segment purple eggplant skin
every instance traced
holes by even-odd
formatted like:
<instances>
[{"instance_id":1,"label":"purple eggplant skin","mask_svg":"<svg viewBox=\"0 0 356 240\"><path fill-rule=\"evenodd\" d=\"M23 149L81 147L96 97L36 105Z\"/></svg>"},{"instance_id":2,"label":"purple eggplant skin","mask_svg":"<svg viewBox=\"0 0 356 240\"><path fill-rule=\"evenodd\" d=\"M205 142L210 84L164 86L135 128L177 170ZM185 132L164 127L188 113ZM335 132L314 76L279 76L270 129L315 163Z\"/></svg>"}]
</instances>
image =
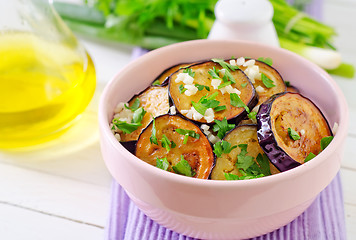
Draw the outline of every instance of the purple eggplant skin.
<instances>
[{"instance_id":1,"label":"purple eggplant skin","mask_svg":"<svg viewBox=\"0 0 356 240\"><path fill-rule=\"evenodd\" d=\"M270 112L272 108L272 104L275 99L279 96L286 93L281 93L273 96L265 102L261 104L258 112L256 116L258 128L257 135L261 147L267 156L270 160L273 165L281 172L289 170L301 165L300 163L296 161L287 154L283 149L279 147L276 141L272 130L271 123L271 119Z\"/></svg>"},{"instance_id":2,"label":"purple eggplant skin","mask_svg":"<svg viewBox=\"0 0 356 240\"><path fill-rule=\"evenodd\" d=\"M131 153L135 155L136 147L137 140L133 140L135 141L120 142L123 147Z\"/></svg>"}]
</instances>

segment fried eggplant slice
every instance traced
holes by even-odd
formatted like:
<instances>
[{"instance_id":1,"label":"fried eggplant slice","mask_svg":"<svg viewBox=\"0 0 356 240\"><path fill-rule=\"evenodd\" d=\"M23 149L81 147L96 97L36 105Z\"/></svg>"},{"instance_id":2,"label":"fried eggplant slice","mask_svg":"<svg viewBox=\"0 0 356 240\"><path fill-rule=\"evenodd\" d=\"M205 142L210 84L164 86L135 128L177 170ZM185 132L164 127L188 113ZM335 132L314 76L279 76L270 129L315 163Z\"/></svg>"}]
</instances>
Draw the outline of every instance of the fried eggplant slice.
<instances>
[{"instance_id":1,"label":"fried eggplant slice","mask_svg":"<svg viewBox=\"0 0 356 240\"><path fill-rule=\"evenodd\" d=\"M135 108L143 107L146 112L143 117L141 121L141 125L134 131L130 133L125 133L118 131L120 135L120 142L125 142L136 141L144 128L146 128L153 118L151 118L168 113L169 109L168 86L161 87L159 86L150 86L140 94L135 96L129 101L128 106L132 108L135 104ZM120 117L125 117L125 111L131 112L125 106L122 111L115 114L114 118L120 119ZM126 145L130 148L127 150L132 151L132 143L131 143ZM139 105L136 105L138 103L139 101Z\"/></svg>"},{"instance_id":2,"label":"fried eggplant slice","mask_svg":"<svg viewBox=\"0 0 356 240\"><path fill-rule=\"evenodd\" d=\"M259 99L257 105L259 105L265 101L273 95L279 93L286 91L286 87L285 83L283 79L277 70L271 66L261 61L253 59L246 59L246 61L254 61L254 64L247 64L250 66L239 66L246 74L249 77L255 88Z\"/></svg>"},{"instance_id":3,"label":"fried eggplant slice","mask_svg":"<svg viewBox=\"0 0 356 240\"><path fill-rule=\"evenodd\" d=\"M221 120L226 117L228 121L239 121L244 118L247 114L245 107L251 109L257 104L257 96L254 87L246 75L240 69L232 70L223 68L219 63L212 61L207 61L189 66L188 68L182 69L172 74L169 81L169 92L170 98L173 104L180 113L189 119L201 123L213 124L213 120ZM243 106L234 104L231 99L232 96L241 100Z\"/></svg>"},{"instance_id":4,"label":"fried eggplant slice","mask_svg":"<svg viewBox=\"0 0 356 240\"><path fill-rule=\"evenodd\" d=\"M218 180L226 180L225 174L233 174L242 177L248 175L252 178L261 174L265 175L275 174L279 172L270 162L259 145L257 137L257 125L240 125L233 129L222 139L230 144L231 151L227 153L223 153L218 157L216 159L216 164L211 173L211 179ZM245 161L250 161L249 163Z\"/></svg>"},{"instance_id":5,"label":"fried eggplant slice","mask_svg":"<svg viewBox=\"0 0 356 240\"><path fill-rule=\"evenodd\" d=\"M310 153L317 155L321 150L321 139L332 135L329 125L322 113L314 103L310 100L297 93L286 92L275 95L261 105L257 115L258 131L258 139L261 147L274 165L281 171L285 171L301 165Z\"/></svg>"},{"instance_id":6,"label":"fried eggplant slice","mask_svg":"<svg viewBox=\"0 0 356 240\"><path fill-rule=\"evenodd\" d=\"M182 63L169 68L164 71L158 76L156 80L152 82L152 86L165 86L168 84L169 76L173 73L180 69L188 66L192 64L190 63Z\"/></svg>"},{"instance_id":7,"label":"fried eggplant slice","mask_svg":"<svg viewBox=\"0 0 356 240\"><path fill-rule=\"evenodd\" d=\"M207 179L210 174L215 162L212 147L210 143L198 126L184 117L177 115L170 115L166 114L158 117L153 121L148 126L140 135L136 145L136 156L149 164L156 166L158 160L165 159L168 168L166 170L173 172L177 172L175 169L183 159L188 162L193 174L191 176L196 178Z\"/></svg>"}]
</instances>

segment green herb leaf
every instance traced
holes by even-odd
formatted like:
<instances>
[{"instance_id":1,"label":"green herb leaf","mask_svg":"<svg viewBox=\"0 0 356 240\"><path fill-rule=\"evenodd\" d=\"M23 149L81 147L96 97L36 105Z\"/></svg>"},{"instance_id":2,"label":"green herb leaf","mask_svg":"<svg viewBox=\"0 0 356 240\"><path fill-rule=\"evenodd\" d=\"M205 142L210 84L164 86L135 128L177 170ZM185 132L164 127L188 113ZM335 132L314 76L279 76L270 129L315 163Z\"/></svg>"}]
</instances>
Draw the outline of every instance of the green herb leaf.
<instances>
[{"instance_id":1,"label":"green herb leaf","mask_svg":"<svg viewBox=\"0 0 356 240\"><path fill-rule=\"evenodd\" d=\"M216 112L218 112L226 109L226 106L225 105L221 105L214 108L215 113Z\"/></svg>"},{"instance_id":2,"label":"green herb leaf","mask_svg":"<svg viewBox=\"0 0 356 240\"><path fill-rule=\"evenodd\" d=\"M175 173L183 175L190 177L196 176L194 175L196 174L195 172L191 167L188 161L184 159L184 157L185 156L181 155L181 160L175 165L172 168Z\"/></svg>"},{"instance_id":3,"label":"green herb leaf","mask_svg":"<svg viewBox=\"0 0 356 240\"><path fill-rule=\"evenodd\" d=\"M198 89L198 91L202 91L204 88L208 91L210 91L210 87L205 85L195 84L195 87L199 88Z\"/></svg>"},{"instance_id":4,"label":"green herb leaf","mask_svg":"<svg viewBox=\"0 0 356 240\"><path fill-rule=\"evenodd\" d=\"M231 105L237 107L241 107L245 108L246 112L249 113L250 113L250 111L248 107L246 105L236 93L231 93L230 96L230 101Z\"/></svg>"},{"instance_id":5,"label":"green herb leaf","mask_svg":"<svg viewBox=\"0 0 356 240\"><path fill-rule=\"evenodd\" d=\"M198 139L200 138L200 135L194 131L193 130L181 129L177 128L179 129L175 129L176 132L182 135L185 135L184 139L183 144L186 144L188 140L188 137L190 137Z\"/></svg>"},{"instance_id":6,"label":"green herb leaf","mask_svg":"<svg viewBox=\"0 0 356 240\"><path fill-rule=\"evenodd\" d=\"M324 150L330 143L333 139L333 136L330 136L322 138L320 143L321 147L321 150Z\"/></svg>"},{"instance_id":7,"label":"green herb leaf","mask_svg":"<svg viewBox=\"0 0 356 240\"><path fill-rule=\"evenodd\" d=\"M317 156L311 152L310 152L304 160L304 164L305 163L309 161L315 157Z\"/></svg>"},{"instance_id":8,"label":"green herb leaf","mask_svg":"<svg viewBox=\"0 0 356 240\"><path fill-rule=\"evenodd\" d=\"M133 123L141 123L141 122L143 118L146 113L146 112L143 107L139 107L141 108L136 109L133 114L132 124Z\"/></svg>"},{"instance_id":9,"label":"green herb leaf","mask_svg":"<svg viewBox=\"0 0 356 240\"><path fill-rule=\"evenodd\" d=\"M215 79L220 79L221 81L220 75L219 77L219 73L215 67L212 68L214 69L210 69L208 70L209 76L210 74L212 78Z\"/></svg>"},{"instance_id":10,"label":"green herb leaf","mask_svg":"<svg viewBox=\"0 0 356 240\"><path fill-rule=\"evenodd\" d=\"M288 87L292 86L290 85L290 81L285 81L285 85Z\"/></svg>"},{"instance_id":11,"label":"green herb leaf","mask_svg":"<svg viewBox=\"0 0 356 240\"><path fill-rule=\"evenodd\" d=\"M233 71L239 69L239 67L238 66L234 66L226 62L222 59L212 59L212 61L217 63L222 67L225 69L225 73L224 76L226 76L232 83L236 83L236 82L230 71L231 70Z\"/></svg>"},{"instance_id":12,"label":"green herb leaf","mask_svg":"<svg viewBox=\"0 0 356 240\"><path fill-rule=\"evenodd\" d=\"M169 163L167 159L167 157L160 159L157 156L156 163L156 167L157 167L166 171L167 171L167 168L168 170L170 164Z\"/></svg>"},{"instance_id":13,"label":"green herb leaf","mask_svg":"<svg viewBox=\"0 0 356 240\"><path fill-rule=\"evenodd\" d=\"M275 87L274 82L263 73L261 73L261 79L266 88L270 88Z\"/></svg>"},{"instance_id":14,"label":"green herb leaf","mask_svg":"<svg viewBox=\"0 0 356 240\"><path fill-rule=\"evenodd\" d=\"M153 86L157 86L161 85L159 80L158 79L156 80L152 83Z\"/></svg>"},{"instance_id":15,"label":"green herb leaf","mask_svg":"<svg viewBox=\"0 0 356 240\"><path fill-rule=\"evenodd\" d=\"M140 104L140 99L138 98L136 98L134 102L131 107L130 107L125 104L124 106L126 109L130 109L133 113L134 112L139 108Z\"/></svg>"},{"instance_id":16,"label":"green herb leaf","mask_svg":"<svg viewBox=\"0 0 356 240\"><path fill-rule=\"evenodd\" d=\"M158 140L156 134L155 119L154 117L152 125L152 134L151 132L150 140L151 144L154 144L158 145Z\"/></svg>"},{"instance_id":17,"label":"green herb leaf","mask_svg":"<svg viewBox=\"0 0 356 240\"><path fill-rule=\"evenodd\" d=\"M179 91L181 94L185 92L187 89L183 87L185 86L181 85L183 84L179 85Z\"/></svg>"},{"instance_id":18,"label":"green herb leaf","mask_svg":"<svg viewBox=\"0 0 356 240\"><path fill-rule=\"evenodd\" d=\"M258 60L265 63L270 66L272 66L273 62L273 60L271 58L267 57L265 58L261 57L256 60Z\"/></svg>"},{"instance_id":19,"label":"green herb leaf","mask_svg":"<svg viewBox=\"0 0 356 240\"><path fill-rule=\"evenodd\" d=\"M246 171L247 169L255 163L254 161L254 157L246 155L247 153L247 144L239 144L238 146L241 150L240 154L238 155L236 164L237 168L240 168Z\"/></svg>"},{"instance_id":20,"label":"green herb leaf","mask_svg":"<svg viewBox=\"0 0 356 240\"><path fill-rule=\"evenodd\" d=\"M240 180L240 177L237 175L229 173L224 173L225 179L228 180Z\"/></svg>"},{"instance_id":21,"label":"green herb leaf","mask_svg":"<svg viewBox=\"0 0 356 240\"><path fill-rule=\"evenodd\" d=\"M248 113L248 118L252 120L255 120L256 118L257 112L251 111L253 112Z\"/></svg>"},{"instance_id":22,"label":"green herb leaf","mask_svg":"<svg viewBox=\"0 0 356 240\"><path fill-rule=\"evenodd\" d=\"M215 156L219 157L224 153L226 154L231 152L231 151L238 146L235 145L231 147L231 143L228 142L224 140L220 141L222 142L218 142L213 145L214 149L213 152L217 155Z\"/></svg>"},{"instance_id":23,"label":"green herb leaf","mask_svg":"<svg viewBox=\"0 0 356 240\"><path fill-rule=\"evenodd\" d=\"M202 97L197 103L193 101L192 100L192 105L195 109L198 112L203 115L204 115L207 109L210 108L217 108L220 103L219 101L215 100L215 99L218 94L218 92L216 92L209 96L208 95L208 94Z\"/></svg>"},{"instance_id":24,"label":"green herb leaf","mask_svg":"<svg viewBox=\"0 0 356 240\"><path fill-rule=\"evenodd\" d=\"M241 87L244 88L246 87L248 83L245 83L241 84Z\"/></svg>"},{"instance_id":25,"label":"green herb leaf","mask_svg":"<svg viewBox=\"0 0 356 240\"><path fill-rule=\"evenodd\" d=\"M194 78L195 74L195 72L193 72L191 68L185 68L183 71L183 73L188 73L188 75Z\"/></svg>"},{"instance_id":26,"label":"green herb leaf","mask_svg":"<svg viewBox=\"0 0 356 240\"><path fill-rule=\"evenodd\" d=\"M213 121L217 124L213 125L213 130L214 132L218 132L217 135L220 139L222 139L228 131L232 130L235 126L235 124L229 124L226 117L224 117L224 119L220 121L219 120L215 120Z\"/></svg>"},{"instance_id":27,"label":"green herb leaf","mask_svg":"<svg viewBox=\"0 0 356 240\"><path fill-rule=\"evenodd\" d=\"M266 154L263 154L263 155L259 153L257 157L256 156L256 161L258 162L261 173L265 176L271 175L270 166L270 162Z\"/></svg>"},{"instance_id":28,"label":"green herb leaf","mask_svg":"<svg viewBox=\"0 0 356 240\"><path fill-rule=\"evenodd\" d=\"M161 141L160 139L161 145L161 146L167 150L168 152L172 149L170 148L173 148L177 145L174 142L169 140L165 134L163 134L162 137Z\"/></svg>"},{"instance_id":29,"label":"green herb leaf","mask_svg":"<svg viewBox=\"0 0 356 240\"><path fill-rule=\"evenodd\" d=\"M139 123L128 123L124 121L121 121L117 119L113 119L112 122L115 127L119 129L125 133L127 134L131 133L136 130L143 124Z\"/></svg>"},{"instance_id":30,"label":"green herb leaf","mask_svg":"<svg viewBox=\"0 0 356 240\"><path fill-rule=\"evenodd\" d=\"M219 89L220 89L227 86L232 84L232 82L230 81L226 81L228 82L225 82L219 85L218 88Z\"/></svg>"},{"instance_id":31,"label":"green herb leaf","mask_svg":"<svg viewBox=\"0 0 356 240\"><path fill-rule=\"evenodd\" d=\"M290 128L288 128L288 133L291 139L295 141L300 139L301 138L297 132Z\"/></svg>"}]
</instances>

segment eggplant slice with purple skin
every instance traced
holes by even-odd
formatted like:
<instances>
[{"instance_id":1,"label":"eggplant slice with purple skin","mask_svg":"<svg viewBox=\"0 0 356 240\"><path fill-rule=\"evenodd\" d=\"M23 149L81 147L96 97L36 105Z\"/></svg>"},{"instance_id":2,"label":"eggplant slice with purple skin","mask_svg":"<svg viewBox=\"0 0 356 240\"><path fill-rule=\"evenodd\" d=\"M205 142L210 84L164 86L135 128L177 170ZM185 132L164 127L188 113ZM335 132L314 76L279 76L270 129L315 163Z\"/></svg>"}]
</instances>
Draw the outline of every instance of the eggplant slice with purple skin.
<instances>
[{"instance_id":1,"label":"eggplant slice with purple skin","mask_svg":"<svg viewBox=\"0 0 356 240\"><path fill-rule=\"evenodd\" d=\"M332 135L329 125L322 113L314 103L308 99L297 93L286 92L275 95L261 105L257 115L258 131L257 133L260 146L277 169L282 172L293 168L303 164L306 157L311 153L317 155L321 150L320 142L322 138Z\"/></svg>"},{"instance_id":2,"label":"eggplant slice with purple skin","mask_svg":"<svg viewBox=\"0 0 356 240\"><path fill-rule=\"evenodd\" d=\"M135 155L142 160L152 165L156 166L158 159L166 158L169 163L168 171L174 172L173 167L184 158L189 164L191 168L195 173L193 177L197 178L208 179L215 162L215 160L211 144L198 126L184 117L177 115L173 115L165 114L154 119L140 135L136 145L136 151ZM199 135L198 138L187 136L176 130L178 129L182 129L193 132L197 135ZM153 125L155 128L155 135L153 132ZM151 139L156 138L156 143ZM168 142L169 147L167 150L167 143Z\"/></svg>"},{"instance_id":3,"label":"eggplant slice with purple skin","mask_svg":"<svg viewBox=\"0 0 356 240\"><path fill-rule=\"evenodd\" d=\"M257 135L257 125L239 125L226 134L223 140L229 142L231 145L231 147L240 145L241 144L247 144L247 155L253 157L255 162L260 168L265 167L264 171L273 174L280 173L270 162L267 166L260 166L256 159L260 153L262 157L264 153L260 146L258 142ZM240 176L239 177L243 176L240 170L236 165L237 160L238 162L238 156L241 152L241 148L237 147L232 149L229 153L223 153L218 157L216 159L216 164L212 171L211 175L211 179L216 180L226 180L224 173L228 173Z\"/></svg>"},{"instance_id":4,"label":"eggplant slice with purple skin","mask_svg":"<svg viewBox=\"0 0 356 240\"><path fill-rule=\"evenodd\" d=\"M219 102L219 107L225 106L226 110L214 111L214 120L220 120L220 121L226 117L228 121L233 122L231 121L237 122L247 116L247 113L244 107L236 107L231 104L230 95L227 91L224 93L224 82L221 80L221 86L212 85L213 76L209 74L214 68L221 79L224 74L222 68L218 63L211 61L207 61L192 65L186 68L178 70L170 76L169 85L169 92L170 98L177 111L189 119L196 122L201 123L213 124L215 122L206 120L205 117L200 118L192 116L193 115L186 112L189 111L193 108L193 103L199 103L204 97L208 98L212 96L218 95L212 99ZM256 105L258 100L254 87L244 72L239 69L230 72L236 83L225 84L227 86L235 92L239 92L239 97L246 106L251 109ZM195 76L192 84L186 84L184 76L182 77L184 73ZM199 90L192 94L188 94L189 90L187 85L196 86Z\"/></svg>"},{"instance_id":5,"label":"eggplant slice with purple skin","mask_svg":"<svg viewBox=\"0 0 356 240\"><path fill-rule=\"evenodd\" d=\"M250 79L254 86L256 90L259 100L257 104L258 105L262 104L262 103L275 94L279 93L284 92L286 91L286 87L285 82L284 82L282 77L276 69L269 65L261 61L253 59L246 59L246 61L253 60L255 60L255 64L253 65L258 67L259 73L257 76L253 77L249 74L249 68L254 66L248 67L244 66L240 66L240 67L246 74L246 75L250 77ZM264 74L267 78L271 80L274 86L270 85L269 88L264 83L262 80L262 74Z\"/></svg>"},{"instance_id":6,"label":"eggplant slice with purple skin","mask_svg":"<svg viewBox=\"0 0 356 240\"><path fill-rule=\"evenodd\" d=\"M187 67L192 64L190 63L181 63L183 64L178 64L174 66L167 69L160 74L155 81L152 82L152 86L165 86L167 85L169 80L169 76L173 73L182 68Z\"/></svg>"},{"instance_id":7,"label":"eggplant slice with purple skin","mask_svg":"<svg viewBox=\"0 0 356 240\"><path fill-rule=\"evenodd\" d=\"M138 107L142 107L147 112L143 117L141 122L141 126L134 131L130 133L124 133L120 131L116 130L116 133L120 133L120 142L126 149L132 153L134 153L135 149L135 145L138 138L143 129L147 127L154 117L161 115L167 114L169 110L168 86L160 87L162 86L150 86L143 91L139 94L134 96L128 103L128 107L132 107L138 99L140 103ZM120 118L120 116L125 118L125 112L122 116L121 112L129 110L124 108L123 111L119 112L114 115L114 118Z\"/></svg>"}]
</instances>

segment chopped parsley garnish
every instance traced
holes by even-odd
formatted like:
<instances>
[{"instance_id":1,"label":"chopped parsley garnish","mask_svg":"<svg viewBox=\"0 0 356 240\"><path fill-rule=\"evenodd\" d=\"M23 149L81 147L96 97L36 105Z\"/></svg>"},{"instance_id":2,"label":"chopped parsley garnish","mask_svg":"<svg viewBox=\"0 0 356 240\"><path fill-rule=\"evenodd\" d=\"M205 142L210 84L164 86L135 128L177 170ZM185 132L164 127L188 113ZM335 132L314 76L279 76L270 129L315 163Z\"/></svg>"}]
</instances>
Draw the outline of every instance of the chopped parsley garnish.
<instances>
[{"instance_id":1,"label":"chopped parsley garnish","mask_svg":"<svg viewBox=\"0 0 356 240\"><path fill-rule=\"evenodd\" d=\"M181 94L185 92L187 89L183 87L185 86L181 85L183 84L179 85L179 91Z\"/></svg>"},{"instance_id":2,"label":"chopped parsley garnish","mask_svg":"<svg viewBox=\"0 0 356 240\"><path fill-rule=\"evenodd\" d=\"M288 87L292 86L290 85L290 81L285 81L285 85Z\"/></svg>"},{"instance_id":3,"label":"chopped parsley garnish","mask_svg":"<svg viewBox=\"0 0 356 240\"><path fill-rule=\"evenodd\" d=\"M244 88L246 87L248 83L245 83L241 84L241 87Z\"/></svg>"},{"instance_id":4,"label":"chopped parsley garnish","mask_svg":"<svg viewBox=\"0 0 356 240\"><path fill-rule=\"evenodd\" d=\"M215 99L218 94L218 92L216 92L209 96L208 95L208 94L202 97L197 103L193 101L192 100L192 105L195 109L198 112L203 115L204 115L206 111L208 108L212 108L214 109L218 107L220 103L219 101L215 100Z\"/></svg>"},{"instance_id":5,"label":"chopped parsley garnish","mask_svg":"<svg viewBox=\"0 0 356 240\"><path fill-rule=\"evenodd\" d=\"M295 141L300 139L301 138L297 132L290 128L288 128L288 133L290 138Z\"/></svg>"},{"instance_id":6,"label":"chopped parsley garnish","mask_svg":"<svg viewBox=\"0 0 356 240\"><path fill-rule=\"evenodd\" d=\"M220 120L215 120L213 121L217 124L213 125L212 131L213 130L214 132L218 132L217 135L220 139L222 139L228 131L232 130L235 126L235 124L229 124L226 117L224 117L223 120L219 121Z\"/></svg>"},{"instance_id":7,"label":"chopped parsley garnish","mask_svg":"<svg viewBox=\"0 0 356 240\"><path fill-rule=\"evenodd\" d=\"M253 112L248 113L248 118L253 120L256 119L257 112L251 111Z\"/></svg>"},{"instance_id":8,"label":"chopped parsley garnish","mask_svg":"<svg viewBox=\"0 0 356 240\"><path fill-rule=\"evenodd\" d=\"M230 96L230 102L232 106L237 107L241 107L245 108L246 112L248 112L249 114L250 111L248 107L246 105L236 93L231 93Z\"/></svg>"},{"instance_id":9,"label":"chopped parsley garnish","mask_svg":"<svg viewBox=\"0 0 356 240\"><path fill-rule=\"evenodd\" d=\"M146 113L146 112L143 107L139 107L141 108L136 109L133 114L132 124L133 123L141 123L141 122L143 118Z\"/></svg>"},{"instance_id":10,"label":"chopped parsley garnish","mask_svg":"<svg viewBox=\"0 0 356 240\"><path fill-rule=\"evenodd\" d=\"M270 66L272 66L273 62L273 60L272 59L268 57L265 58L261 57L260 57L256 60L258 60L265 63Z\"/></svg>"},{"instance_id":11,"label":"chopped parsley garnish","mask_svg":"<svg viewBox=\"0 0 356 240\"><path fill-rule=\"evenodd\" d=\"M333 139L333 136L327 136L329 137L324 137L322 138L320 143L321 147L321 150L324 150L330 143Z\"/></svg>"},{"instance_id":12,"label":"chopped parsley garnish","mask_svg":"<svg viewBox=\"0 0 356 240\"><path fill-rule=\"evenodd\" d=\"M155 144L158 145L158 140L156 134L155 119L153 119L152 128L152 132L150 138L150 140L151 144Z\"/></svg>"},{"instance_id":13,"label":"chopped parsley garnish","mask_svg":"<svg viewBox=\"0 0 356 240\"><path fill-rule=\"evenodd\" d=\"M317 156L311 152L310 152L304 160L304 164L305 163L309 161L315 157Z\"/></svg>"},{"instance_id":14,"label":"chopped parsley garnish","mask_svg":"<svg viewBox=\"0 0 356 240\"><path fill-rule=\"evenodd\" d=\"M195 84L195 87L199 88L198 89L198 91L202 91L204 88L208 91L210 91L210 87L205 85Z\"/></svg>"},{"instance_id":15,"label":"chopped parsley garnish","mask_svg":"<svg viewBox=\"0 0 356 240\"><path fill-rule=\"evenodd\" d=\"M199 139L200 137L200 135L194 131L193 130L181 129L177 128L179 129L175 129L176 132L182 135L184 135L183 145L184 144L186 144L188 140L188 137L193 137L191 138Z\"/></svg>"},{"instance_id":16,"label":"chopped parsley garnish","mask_svg":"<svg viewBox=\"0 0 356 240\"><path fill-rule=\"evenodd\" d=\"M175 148L176 146L176 144L172 141L169 140L165 134L163 134L162 137L163 138L159 141L161 142L161 146L167 150L168 152L172 149L170 148Z\"/></svg>"},{"instance_id":17,"label":"chopped parsley garnish","mask_svg":"<svg viewBox=\"0 0 356 240\"><path fill-rule=\"evenodd\" d=\"M262 174L265 176L271 175L270 166L270 162L266 154L260 154L260 152L256 158L257 161Z\"/></svg>"},{"instance_id":18,"label":"chopped parsley garnish","mask_svg":"<svg viewBox=\"0 0 356 240\"><path fill-rule=\"evenodd\" d=\"M219 89L220 89L232 84L232 82L230 81L226 81L228 82L225 82L219 85L218 88Z\"/></svg>"},{"instance_id":19,"label":"chopped parsley garnish","mask_svg":"<svg viewBox=\"0 0 356 240\"><path fill-rule=\"evenodd\" d=\"M266 88L270 88L275 87L274 82L263 73L261 73L261 79Z\"/></svg>"},{"instance_id":20,"label":"chopped parsley garnish","mask_svg":"<svg viewBox=\"0 0 356 240\"><path fill-rule=\"evenodd\" d=\"M195 74L195 72L193 72L191 68L185 68L183 71L183 73L188 73L188 75L194 78Z\"/></svg>"},{"instance_id":21,"label":"chopped parsley garnish","mask_svg":"<svg viewBox=\"0 0 356 240\"><path fill-rule=\"evenodd\" d=\"M136 98L134 102L131 107L130 107L125 104L124 106L126 109L130 109L133 113L134 112L139 108L140 104L140 99L138 98Z\"/></svg>"},{"instance_id":22,"label":"chopped parsley garnish","mask_svg":"<svg viewBox=\"0 0 356 240\"><path fill-rule=\"evenodd\" d=\"M157 86L161 85L159 80L158 79L156 80L152 83L153 86Z\"/></svg>"},{"instance_id":23,"label":"chopped parsley garnish","mask_svg":"<svg viewBox=\"0 0 356 240\"><path fill-rule=\"evenodd\" d=\"M238 146L241 150L240 154L237 156L237 160L236 164L237 168L240 168L244 170L245 171L255 163L254 161L254 157L250 156L247 155L247 144L239 144Z\"/></svg>"},{"instance_id":24,"label":"chopped parsley garnish","mask_svg":"<svg viewBox=\"0 0 356 240\"><path fill-rule=\"evenodd\" d=\"M221 78L220 78L218 70L214 67L212 68L214 69L209 69L208 72L210 76L214 79L220 79L221 81Z\"/></svg>"},{"instance_id":25,"label":"chopped parsley garnish","mask_svg":"<svg viewBox=\"0 0 356 240\"><path fill-rule=\"evenodd\" d=\"M169 163L167 159L167 157L165 157L161 159L160 160L157 156L156 163L156 167L157 167L166 171L168 170L170 164Z\"/></svg>"},{"instance_id":26,"label":"chopped parsley garnish","mask_svg":"<svg viewBox=\"0 0 356 240\"><path fill-rule=\"evenodd\" d=\"M231 151L238 146L235 145L231 147L231 143L228 142L224 140L220 141L222 142L218 142L214 144L214 148L213 152L215 153L217 157L219 157L224 153L226 154L231 152Z\"/></svg>"},{"instance_id":27,"label":"chopped parsley garnish","mask_svg":"<svg viewBox=\"0 0 356 240\"><path fill-rule=\"evenodd\" d=\"M241 177L237 175L229 173L224 173L225 179L228 180L243 180L259 178L265 176L262 174L254 176L252 175L247 175L246 173L242 172L240 173L244 176L241 176Z\"/></svg>"},{"instance_id":28,"label":"chopped parsley garnish","mask_svg":"<svg viewBox=\"0 0 356 240\"><path fill-rule=\"evenodd\" d=\"M222 67L225 69L225 73L224 76L226 76L232 83L236 83L236 82L230 71L230 70L233 71L239 69L239 67L237 66L232 65L226 62L224 61L226 60L220 59L212 59L213 62L217 63Z\"/></svg>"},{"instance_id":29,"label":"chopped parsley garnish","mask_svg":"<svg viewBox=\"0 0 356 240\"><path fill-rule=\"evenodd\" d=\"M189 177L193 177L196 173L195 172L191 167L188 161L184 159L184 157L185 156L181 155L181 159L176 165L172 166L173 171L178 174L184 175Z\"/></svg>"},{"instance_id":30,"label":"chopped parsley garnish","mask_svg":"<svg viewBox=\"0 0 356 240\"><path fill-rule=\"evenodd\" d=\"M119 129L125 133L126 134L127 134L131 133L139 128L142 124L140 123L128 123L124 121L121 121L117 119L113 119L112 121L113 125L114 125L112 129L115 129L115 126L118 130Z\"/></svg>"},{"instance_id":31,"label":"chopped parsley garnish","mask_svg":"<svg viewBox=\"0 0 356 240\"><path fill-rule=\"evenodd\" d=\"M225 105L221 105L214 108L215 113L216 112L218 112L226 109L226 106Z\"/></svg>"}]
</instances>

